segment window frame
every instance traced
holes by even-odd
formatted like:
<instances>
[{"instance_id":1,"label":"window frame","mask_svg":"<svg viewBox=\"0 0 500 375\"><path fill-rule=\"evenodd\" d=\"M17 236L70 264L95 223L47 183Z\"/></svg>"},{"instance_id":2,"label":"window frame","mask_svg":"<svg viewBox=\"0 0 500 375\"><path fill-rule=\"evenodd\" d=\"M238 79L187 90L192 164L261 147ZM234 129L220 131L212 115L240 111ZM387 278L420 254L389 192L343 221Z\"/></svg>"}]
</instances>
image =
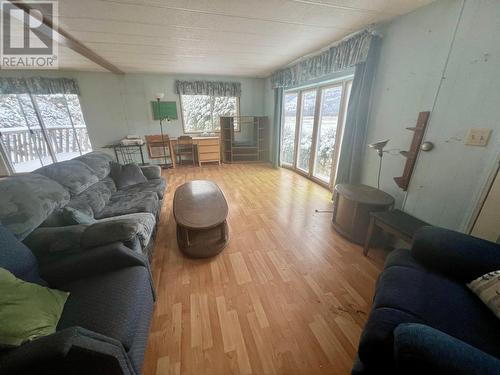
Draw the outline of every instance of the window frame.
<instances>
[{"instance_id":1,"label":"window frame","mask_svg":"<svg viewBox=\"0 0 500 375\"><path fill-rule=\"evenodd\" d=\"M182 103L182 98L183 94L179 94L179 101L180 113L183 131L184 134L202 134L206 131L187 131L184 119L184 109ZM240 118L240 97L238 96L232 96L237 99L236 100L236 116L234 116ZM238 120L237 123L237 128L234 129L235 132L240 132L241 130L240 122ZM219 125L219 130L216 130L208 131L208 133L214 133L219 134L220 132L220 127ZM225 97L223 96L206 95L209 96L213 101L213 98L218 97ZM187 96L197 96L195 95L184 95ZM213 113L212 115L212 122L213 120Z\"/></svg>"},{"instance_id":2,"label":"window frame","mask_svg":"<svg viewBox=\"0 0 500 375\"><path fill-rule=\"evenodd\" d=\"M14 96L19 104L19 110L26 124L26 128L31 138L33 131L31 127L21 101L20 95L26 95L28 96L45 144L48 152L51 163L44 162L44 159L37 148L36 153L41 167L59 162L67 159L58 160L58 153L56 151L52 140L48 133L50 127L46 125L41 108L40 109L37 97L42 96L61 95L64 100L64 106L62 110L67 112L68 117L71 129L77 145L78 153L83 156L86 152L82 151L82 146L77 135L77 128L75 125L75 120L69 108L67 95L76 95L80 109L81 116L84 124L91 150L93 150L93 146L89 136L88 129L79 95L75 94L67 94L63 93L57 94L33 94L28 92L19 94L1 94L4 95L10 95ZM11 173L16 174L28 173L30 172L16 171L15 163L12 160L0 135L0 150L6 164ZM3 128L0 128L1 135Z\"/></svg>"}]
</instances>

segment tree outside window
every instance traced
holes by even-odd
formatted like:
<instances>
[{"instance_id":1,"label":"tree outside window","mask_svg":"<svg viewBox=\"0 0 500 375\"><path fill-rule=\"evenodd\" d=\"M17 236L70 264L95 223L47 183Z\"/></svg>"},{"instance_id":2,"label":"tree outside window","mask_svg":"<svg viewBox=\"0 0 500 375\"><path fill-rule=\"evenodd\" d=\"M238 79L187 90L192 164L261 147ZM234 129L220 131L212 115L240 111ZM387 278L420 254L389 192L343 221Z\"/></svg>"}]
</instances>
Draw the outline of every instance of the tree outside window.
<instances>
[{"instance_id":1,"label":"tree outside window","mask_svg":"<svg viewBox=\"0 0 500 375\"><path fill-rule=\"evenodd\" d=\"M239 98L235 97L220 97L204 95L181 95L181 103L183 124L185 133L211 133L220 131L220 122L218 118L228 116L239 116Z\"/></svg>"}]
</instances>

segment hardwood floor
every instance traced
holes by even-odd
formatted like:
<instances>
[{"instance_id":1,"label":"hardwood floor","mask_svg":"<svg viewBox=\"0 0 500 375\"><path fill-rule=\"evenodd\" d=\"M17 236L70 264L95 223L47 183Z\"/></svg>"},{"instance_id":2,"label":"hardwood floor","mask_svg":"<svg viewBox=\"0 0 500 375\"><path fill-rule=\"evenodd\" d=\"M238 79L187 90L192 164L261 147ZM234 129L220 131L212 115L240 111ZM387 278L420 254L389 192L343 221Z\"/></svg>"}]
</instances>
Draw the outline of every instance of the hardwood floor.
<instances>
[{"instance_id":1,"label":"hardwood floor","mask_svg":"<svg viewBox=\"0 0 500 375\"><path fill-rule=\"evenodd\" d=\"M290 171L259 164L235 164L221 166L185 167L164 171L170 185L164 200L153 262L153 275L158 293L143 370L143 375L205 374L349 374L354 357L360 333L369 311L376 278L381 270L385 254L383 250L372 249L367 257L363 256L361 247L342 238L331 228L331 213L315 213L315 209L331 209L330 193L322 187ZM229 204L229 244L218 257L205 260L191 260L182 256L177 247L172 207L173 194L177 186L194 179L209 179L215 181L223 191Z\"/></svg>"}]
</instances>

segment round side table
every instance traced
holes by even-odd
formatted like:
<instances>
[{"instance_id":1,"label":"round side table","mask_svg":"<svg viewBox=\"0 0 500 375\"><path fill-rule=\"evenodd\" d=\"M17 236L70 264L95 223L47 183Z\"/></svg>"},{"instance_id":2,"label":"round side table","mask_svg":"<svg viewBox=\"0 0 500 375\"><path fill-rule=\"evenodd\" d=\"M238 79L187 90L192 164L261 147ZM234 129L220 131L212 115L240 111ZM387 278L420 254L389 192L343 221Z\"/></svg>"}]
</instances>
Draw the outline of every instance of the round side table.
<instances>
[{"instance_id":1,"label":"round side table","mask_svg":"<svg viewBox=\"0 0 500 375\"><path fill-rule=\"evenodd\" d=\"M334 202L332 223L335 230L349 240L358 244L364 244L368 229L370 218L368 213L376 211L386 211L392 208L395 201L392 196L380 190L370 186L358 184L337 184L334 189Z\"/></svg>"}]
</instances>

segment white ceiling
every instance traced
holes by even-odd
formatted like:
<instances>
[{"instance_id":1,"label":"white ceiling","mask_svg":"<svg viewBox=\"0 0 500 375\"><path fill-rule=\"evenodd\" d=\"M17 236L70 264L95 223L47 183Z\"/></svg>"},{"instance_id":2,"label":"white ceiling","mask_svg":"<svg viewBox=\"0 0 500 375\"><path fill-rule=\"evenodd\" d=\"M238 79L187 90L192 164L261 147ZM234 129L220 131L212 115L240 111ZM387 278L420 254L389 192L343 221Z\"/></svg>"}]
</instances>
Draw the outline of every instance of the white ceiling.
<instances>
[{"instance_id":1,"label":"white ceiling","mask_svg":"<svg viewBox=\"0 0 500 375\"><path fill-rule=\"evenodd\" d=\"M172 0L60 0L58 22L60 27L98 54L125 72L189 73L262 77L298 58L321 48L367 26L411 11L434 0ZM93 63L65 48L60 48L60 67L64 69L83 70L104 70Z\"/></svg>"}]
</instances>

